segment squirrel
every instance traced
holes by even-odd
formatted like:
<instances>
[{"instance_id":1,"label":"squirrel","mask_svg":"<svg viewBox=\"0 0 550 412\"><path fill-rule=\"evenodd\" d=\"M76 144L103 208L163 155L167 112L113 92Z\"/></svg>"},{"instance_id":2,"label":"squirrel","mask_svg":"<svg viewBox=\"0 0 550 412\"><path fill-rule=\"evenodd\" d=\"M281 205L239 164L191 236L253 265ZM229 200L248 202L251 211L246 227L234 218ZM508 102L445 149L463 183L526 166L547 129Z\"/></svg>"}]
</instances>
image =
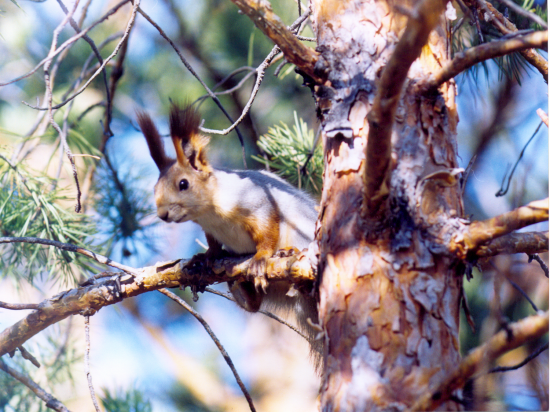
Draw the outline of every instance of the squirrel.
<instances>
[{"instance_id":1,"label":"squirrel","mask_svg":"<svg viewBox=\"0 0 550 412\"><path fill-rule=\"evenodd\" d=\"M200 117L197 111L190 106L182 109L176 104L172 103L169 120L171 137L176 151L176 160L166 155L161 137L152 119L145 112L137 112L138 123L147 141L150 153L160 172L160 176L154 190L158 217L164 221L180 223L191 220L200 225L206 236L208 247L205 257L209 260L220 256L223 246L227 251L239 254L254 254L248 269L249 280L232 282L228 286L237 303L247 311L256 312L262 308L272 309L295 310L299 328L308 335L317 369L320 363L320 343L315 343L314 337L319 331L312 325L318 323L317 304L313 296L301 293L289 293L290 285L283 282L268 284L265 276L267 260L279 249L293 247L302 249L308 246L313 239L317 214L314 201L310 196L294 187L279 177L266 171L232 170L211 167L206 156L206 147L210 139L199 132Z\"/></svg>"}]
</instances>

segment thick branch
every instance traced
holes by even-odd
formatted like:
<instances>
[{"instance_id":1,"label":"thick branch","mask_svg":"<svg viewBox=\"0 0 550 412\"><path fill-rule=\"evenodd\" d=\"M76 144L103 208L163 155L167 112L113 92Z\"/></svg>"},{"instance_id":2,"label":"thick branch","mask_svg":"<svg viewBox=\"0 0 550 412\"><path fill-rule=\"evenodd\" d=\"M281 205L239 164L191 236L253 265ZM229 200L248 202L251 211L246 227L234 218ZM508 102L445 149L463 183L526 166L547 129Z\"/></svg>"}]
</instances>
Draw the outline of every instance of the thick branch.
<instances>
[{"instance_id":1,"label":"thick branch","mask_svg":"<svg viewBox=\"0 0 550 412\"><path fill-rule=\"evenodd\" d=\"M549 319L548 311L546 313L525 318L518 322L508 325L508 329L500 331L487 342L473 350L470 354L463 359L457 369L453 372L443 381L439 384L435 390L425 394L415 403L411 409L413 411L425 411L432 410L436 408L451 397L454 391L463 387L467 380L473 376L478 372L487 370L488 364L505 353L522 345L528 342L539 338L548 333Z\"/></svg>"},{"instance_id":2,"label":"thick branch","mask_svg":"<svg viewBox=\"0 0 550 412\"><path fill-rule=\"evenodd\" d=\"M0 335L0 357L14 350L35 335L49 326L75 314L91 315L103 307L117 303L124 299L158 289L193 286L202 291L206 286L247 277L247 270L251 259L240 257L238 258L224 258L212 262L212 270L208 272L193 264L193 268L187 266L190 260L182 260L159 263L154 266L136 269L140 276L136 277L119 272L108 278L90 280L93 284L86 284L71 290L63 292L40 303L39 308L20 321L4 330ZM270 282L285 281L295 284L297 289L312 289L314 275L310 261L303 253L288 257L268 259L266 277Z\"/></svg>"},{"instance_id":3,"label":"thick branch","mask_svg":"<svg viewBox=\"0 0 550 412\"><path fill-rule=\"evenodd\" d=\"M509 39L486 43L466 50L455 55L452 61L448 63L424 86L427 90L435 88L446 82L461 73L468 68L473 66L481 62L525 49L547 47L548 39L548 31L539 31Z\"/></svg>"},{"instance_id":4,"label":"thick branch","mask_svg":"<svg viewBox=\"0 0 550 412\"><path fill-rule=\"evenodd\" d=\"M443 0L423 0L413 12L414 16L410 17L406 28L394 51L392 56L384 70L376 94L372 109L368 115L369 126L368 139L366 149L366 166L364 174L364 189L362 215L366 217L374 217L389 194L389 174L391 154L391 135L395 113L410 66L417 59L431 32L438 22L447 2Z\"/></svg>"},{"instance_id":5,"label":"thick branch","mask_svg":"<svg viewBox=\"0 0 550 412\"><path fill-rule=\"evenodd\" d=\"M461 258L466 258L471 252L475 254L480 247L488 242L512 232L518 229L540 222L547 221L549 216L548 211L548 197L547 199L533 202L512 211L487 220L474 222L457 233L450 242L449 250L457 255Z\"/></svg>"},{"instance_id":6,"label":"thick branch","mask_svg":"<svg viewBox=\"0 0 550 412\"><path fill-rule=\"evenodd\" d=\"M312 49L302 44L273 11L269 2L265 0L231 0L235 5L254 22L257 27L279 47L289 62L294 64L302 71L312 78L318 83L323 83L324 79L317 73L313 70L318 59L318 54Z\"/></svg>"},{"instance_id":7,"label":"thick branch","mask_svg":"<svg viewBox=\"0 0 550 412\"><path fill-rule=\"evenodd\" d=\"M534 254L547 252L549 247L549 232L530 232L526 233L511 233L493 240L486 244L481 246L477 249L476 254L479 257L485 257L494 256L500 254L506 254L525 253L530 255Z\"/></svg>"}]
</instances>

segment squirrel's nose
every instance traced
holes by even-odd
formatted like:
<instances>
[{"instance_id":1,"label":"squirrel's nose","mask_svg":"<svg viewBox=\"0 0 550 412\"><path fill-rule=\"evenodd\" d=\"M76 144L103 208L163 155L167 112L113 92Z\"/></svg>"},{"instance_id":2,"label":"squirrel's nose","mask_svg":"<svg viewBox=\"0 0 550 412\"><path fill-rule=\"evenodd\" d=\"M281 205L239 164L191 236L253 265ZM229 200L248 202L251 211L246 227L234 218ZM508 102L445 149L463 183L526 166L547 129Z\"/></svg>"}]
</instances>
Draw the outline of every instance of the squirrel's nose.
<instances>
[{"instance_id":1,"label":"squirrel's nose","mask_svg":"<svg viewBox=\"0 0 550 412\"><path fill-rule=\"evenodd\" d=\"M168 221L169 212L168 211L164 212L164 213L159 210L158 213L158 217L164 221Z\"/></svg>"}]
</instances>

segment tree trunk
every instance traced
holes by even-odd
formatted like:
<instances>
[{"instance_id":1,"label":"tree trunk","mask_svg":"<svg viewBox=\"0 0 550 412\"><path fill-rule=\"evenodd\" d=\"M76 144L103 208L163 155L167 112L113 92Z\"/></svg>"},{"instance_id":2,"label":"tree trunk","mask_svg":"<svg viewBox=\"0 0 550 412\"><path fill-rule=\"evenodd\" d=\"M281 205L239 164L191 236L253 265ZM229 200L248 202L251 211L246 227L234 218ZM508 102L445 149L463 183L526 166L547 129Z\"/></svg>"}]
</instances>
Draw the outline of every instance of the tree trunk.
<instances>
[{"instance_id":1,"label":"tree trunk","mask_svg":"<svg viewBox=\"0 0 550 412\"><path fill-rule=\"evenodd\" d=\"M458 335L463 266L447 249L445 243L452 222L463 215L461 191L456 178L457 170L455 86L452 80L430 95L421 94L414 85L449 60L447 21L442 13L418 59L411 66L396 108L390 146L378 141L368 142L370 116L383 72L407 23L406 12L414 16L417 4L401 4L400 13L385 1L313 0L313 18L320 56L315 69L328 74L328 81L314 90L322 125L325 153L324 183L320 213L320 229L317 233L320 249L319 278L320 322L325 332L326 366L322 379L321 410L326 411L403 410L455 368L460 359ZM386 179L378 191L368 215L361 216L365 184L363 175L373 154L383 159L388 149ZM445 410L461 409L460 403L447 402L439 407ZM367 143L372 145L370 153L366 154Z\"/></svg>"}]
</instances>

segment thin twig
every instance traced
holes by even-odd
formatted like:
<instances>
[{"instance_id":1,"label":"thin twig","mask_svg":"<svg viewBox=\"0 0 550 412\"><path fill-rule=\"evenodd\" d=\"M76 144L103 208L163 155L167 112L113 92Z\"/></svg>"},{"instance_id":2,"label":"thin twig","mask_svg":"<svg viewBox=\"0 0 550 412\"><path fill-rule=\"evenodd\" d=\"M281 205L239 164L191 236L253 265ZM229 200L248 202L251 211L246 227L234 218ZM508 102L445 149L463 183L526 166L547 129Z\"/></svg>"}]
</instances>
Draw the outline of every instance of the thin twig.
<instances>
[{"instance_id":1,"label":"thin twig","mask_svg":"<svg viewBox=\"0 0 550 412\"><path fill-rule=\"evenodd\" d=\"M531 263L533 259L534 260L537 261L541 267L546 277L549 278L549 269L545 262L542 260L538 254L529 254L528 256L529 258L528 263Z\"/></svg>"},{"instance_id":2,"label":"thin twig","mask_svg":"<svg viewBox=\"0 0 550 412\"><path fill-rule=\"evenodd\" d=\"M52 240L32 237L0 237L0 244L13 243L18 243L41 244L55 247L67 251L81 254L90 258L99 263L116 268L133 275L137 275L137 269L123 265L101 255L83 248L75 245Z\"/></svg>"},{"instance_id":3,"label":"thin twig","mask_svg":"<svg viewBox=\"0 0 550 412\"><path fill-rule=\"evenodd\" d=\"M456 54L453 59L449 62L428 81L423 85L418 86L427 90L431 90L438 87L442 84L453 78L467 69L481 62L515 52L542 46L548 43L548 31L537 31L525 35L519 36L513 38L500 40L482 44L468 49Z\"/></svg>"},{"instance_id":4,"label":"thin twig","mask_svg":"<svg viewBox=\"0 0 550 412\"><path fill-rule=\"evenodd\" d=\"M506 276L505 277L520 294L525 297L525 298L530 304L534 310L536 312L540 311L539 310L535 303L534 303L523 289L515 282Z\"/></svg>"},{"instance_id":5,"label":"thin twig","mask_svg":"<svg viewBox=\"0 0 550 412\"><path fill-rule=\"evenodd\" d=\"M165 289L158 289L161 293L178 303L188 311L199 321L216 345L230 368L241 390L247 401L252 412L256 412L252 399L240 377L231 359L222 345L204 318L182 299L175 294Z\"/></svg>"},{"instance_id":6,"label":"thin twig","mask_svg":"<svg viewBox=\"0 0 550 412\"><path fill-rule=\"evenodd\" d=\"M527 18L545 29L549 29L547 23L539 16L523 8L517 4L512 1L508 0L496 0L505 5L512 10L517 14Z\"/></svg>"},{"instance_id":7,"label":"thin twig","mask_svg":"<svg viewBox=\"0 0 550 412\"><path fill-rule=\"evenodd\" d=\"M20 351L21 355L24 359L29 360L35 367L40 368L41 365L40 364L36 358L22 346L19 346L18 349Z\"/></svg>"},{"instance_id":8,"label":"thin twig","mask_svg":"<svg viewBox=\"0 0 550 412\"><path fill-rule=\"evenodd\" d=\"M548 332L548 312L525 318L519 321L508 325L508 330L502 330L495 335L485 343L472 350L448 376L444 379L439 381L434 388L430 389L423 395L418 397L418 399L409 411L422 411L433 410L442 404L452 396L454 391L464 386L467 380L478 373L483 371L484 366L503 354L520 346L528 342L539 338Z\"/></svg>"},{"instance_id":9,"label":"thin twig","mask_svg":"<svg viewBox=\"0 0 550 412\"><path fill-rule=\"evenodd\" d=\"M542 126L543 122L541 121L533 134L524 146L519 156L508 177L507 181L506 186L502 185L501 187L495 195L496 197L500 197L505 195L508 191L510 186L511 180L515 171L527 148L530 143L534 138Z\"/></svg>"},{"instance_id":10,"label":"thin twig","mask_svg":"<svg viewBox=\"0 0 550 412\"><path fill-rule=\"evenodd\" d=\"M85 371L86 375L91 398L96 411L97 412L101 412L99 405L92 382L92 377L90 369L90 335L89 331L90 327L89 320L90 316L84 316L85 324Z\"/></svg>"},{"instance_id":11,"label":"thin twig","mask_svg":"<svg viewBox=\"0 0 550 412\"><path fill-rule=\"evenodd\" d=\"M549 127L549 120L548 116L543 110L539 108L536 112L537 114L541 119L546 126Z\"/></svg>"},{"instance_id":12,"label":"thin twig","mask_svg":"<svg viewBox=\"0 0 550 412\"><path fill-rule=\"evenodd\" d=\"M86 82L80 89L68 98L62 102L57 105L53 106L52 105L52 109L58 109L62 107L68 103L76 97L85 91L91 82L102 72L104 68L109 62L118 52L122 45L126 39L135 21L136 9L139 4L140 0L135 0L133 10L132 8L132 13L122 38L113 51L103 62L96 71ZM36 110L48 110L48 108L38 107L25 102L22 102L27 106ZM116 8L125 4L131 0L122 0L124 1L115 7ZM80 32L84 34L84 31Z\"/></svg>"},{"instance_id":13,"label":"thin twig","mask_svg":"<svg viewBox=\"0 0 550 412\"><path fill-rule=\"evenodd\" d=\"M281 318L270 312L262 310L259 310L258 312L273 319L282 324L286 326L298 334L302 337L309 342L308 337L301 332L294 326L290 324ZM207 287L205 289L207 292L221 296L231 301L236 303L235 299L229 294L223 293L211 288Z\"/></svg>"},{"instance_id":14,"label":"thin twig","mask_svg":"<svg viewBox=\"0 0 550 412\"><path fill-rule=\"evenodd\" d=\"M103 16L98 20L88 27L77 34L73 36L67 40L59 47L56 50L53 54L49 55L42 60L31 70L23 75L4 83L0 83L0 87L8 85L16 82L26 78L33 74L41 67L63 51L66 48L75 42L86 34L96 26L106 20L112 15L118 11L121 7L131 0L123 0L116 5ZM47 110L47 108L36 108L39 110Z\"/></svg>"},{"instance_id":15,"label":"thin twig","mask_svg":"<svg viewBox=\"0 0 550 412\"><path fill-rule=\"evenodd\" d=\"M185 58L175 43L171 40L157 23L151 19L151 17L144 12L141 8L138 8L139 13L147 20L172 47L178 55L181 61L187 69L199 82L207 92L208 94L232 124L235 123L232 118L223 106L220 101L214 93L196 72ZM247 169L244 139L240 131L236 125L234 128L239 138L242 149L242 154L244 167Z\"/></svg>"},{"instance_id":16,"label":"thin twig","mask_svg":"<svg viewBox=\"0 0 550 412\"><path fill-rule=\"evenodd\" d=\"M97 47L93 41L88 35L84 35L83 38L86 42L88 42L92 50L101 65L103 63L103 59ZM106 71L104 68L102 71L106 94L106 98L108 103L108 108L110 108L111 100L111 96L108 83ZM81 30L79 26L71 16L69 21L74 30L78 34ZM68 10L62 0L57 0L58 3L63 11L67 16Z\"/></svg>"},{"instance_id":17,"label":"thin twig","mask_svg":"<svg viewBox=\"0 0 550 412\"><path fill-rule=\"evenodd\" d=\"M62 403L50 394L43 389L27 375L20 372L7 365L1 358L0 360L0 369L7 373L20 382L29 388L37 397L46 402L45 406L49 408L58 412L70 412Z\"/></svg>"},{"instance_id":18,"label":"thin twig","mask_svg":"<svg viewBox=\"0 0 550 412\"><path fill-rule=\"evenodd\" d=\"M12 303L0 302L0 308L2 308L12 310L33 310L38 308L40 304L22 303Z\"/></svg>"},{"instance_id":19,"label":"thin twig","mask_svg":"<svg viewBox=\"0 0 550 412\"><path fill-rule=\"evenodd\" d=\"M516 370L527 364L529 362L535 358L540 354L549 348L549 344L547 343L540 347L534 352L524 359L523 361L516 365L512 366L500 366L493 368L487 372L490 373L505 372L507 371Z\"/></svg>"}]
</instances>

